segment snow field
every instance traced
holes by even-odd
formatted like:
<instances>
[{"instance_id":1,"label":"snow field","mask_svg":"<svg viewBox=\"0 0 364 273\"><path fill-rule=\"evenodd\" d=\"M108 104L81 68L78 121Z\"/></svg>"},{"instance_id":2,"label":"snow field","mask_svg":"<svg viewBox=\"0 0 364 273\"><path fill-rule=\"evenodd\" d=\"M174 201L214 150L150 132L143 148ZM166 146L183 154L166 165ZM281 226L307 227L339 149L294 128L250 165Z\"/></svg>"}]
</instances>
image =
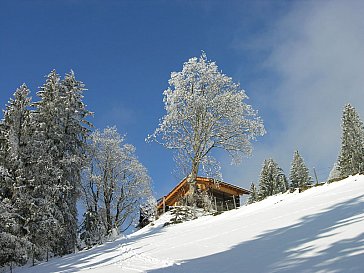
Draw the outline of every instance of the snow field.
<instances>
[{"instance_id":1,"label":"snow field","mask_svg":"<svg viewBox=\"0 0 364 273\"><path fill-rule=\"evenodd\" d=\"M17 270L17 272L93 272L113 273L120 272L184 272L188 273L199 272L293 272L363 272L364 260L364 176L353 176L342 181L310 189L302 193L295 192L270 197L265 200L227 212L217 216L205 216L193 221L162 227L169 217L167 213L151 225L129 236L86 251L56 259L35 267Z\"/></svg>"}]
</instances>

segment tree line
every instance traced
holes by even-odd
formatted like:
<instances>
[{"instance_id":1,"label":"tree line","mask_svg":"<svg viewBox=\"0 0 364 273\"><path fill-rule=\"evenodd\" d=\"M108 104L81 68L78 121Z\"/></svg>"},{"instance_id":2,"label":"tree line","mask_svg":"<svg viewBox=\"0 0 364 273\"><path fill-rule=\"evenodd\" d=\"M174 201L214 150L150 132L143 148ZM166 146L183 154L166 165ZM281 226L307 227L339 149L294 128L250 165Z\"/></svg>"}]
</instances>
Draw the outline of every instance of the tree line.
<instances>
[{"instance_id":1,"label":"tree line","mask_svg":"<svg viewBox=\"0 0 364 273\"><path fill-rule=\"evenodd\" d=\"M39 101L32 102L29 88L24 83L19 87L6 105L3 118L0 123L0 266L26 263L31 260L33 264L37 261L46 260L51 256L61 256L75 251L75 249L100 243L113 233L128 227L134 223L141 204L151 200L152 195L149 176L145 167L139 162L133 145L125 143L125 137L119 134L115 127L109 127L101 131L95 130L89 120L92 115L83 102L84 84L76 79L75 75L72 71L61 78L54 69L46 78L45 82L36 93ZM81 226L78 225L78 204L80 200L84 202L86 209Z\"/></svg>"},{"instance_id":2,"label":"tree line","mask_svg":"<svg viewBox=\"0 0 364 273\"><path fill-rule=\"evenodd\" d=\"M342 127L341 146L339 155L327 179L328 183L344 179L351 175L360 174L364 174L364 126L356 110L351 104L346 104L343 110L341 129ZM263 164L258 184L258 189L253 182L250 188L251 194L248 199L248 204L254 203L274 194L283 193L290 189L294 189L298 188L302 190L312 185L312 178L309 174L309 170L306 166L303 159L297 150L295 151L291 165L289 181L283 171L273 159L266 159Z\"/></svg>"}]
</instances>

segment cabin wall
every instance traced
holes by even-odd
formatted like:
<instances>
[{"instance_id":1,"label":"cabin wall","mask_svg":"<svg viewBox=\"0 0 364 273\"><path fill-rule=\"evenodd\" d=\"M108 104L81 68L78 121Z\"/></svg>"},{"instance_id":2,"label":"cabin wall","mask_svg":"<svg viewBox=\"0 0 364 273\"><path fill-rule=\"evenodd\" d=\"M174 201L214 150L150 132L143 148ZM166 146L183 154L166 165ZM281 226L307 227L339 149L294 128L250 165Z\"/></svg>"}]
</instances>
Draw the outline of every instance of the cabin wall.
<instances>
[{"instance_id":1,"label":"cabin wall","mask_svg":"<svg viewBox=\"0 0 364 273\"><path fill-rule=\"evenodd\" d=\"M231 195L221 191L216 190L212 190L211 193L213 201L213 207L218 211L225 211L233 209L240 207L240 196L238 195Z\"/></svg>"}]
</instances>

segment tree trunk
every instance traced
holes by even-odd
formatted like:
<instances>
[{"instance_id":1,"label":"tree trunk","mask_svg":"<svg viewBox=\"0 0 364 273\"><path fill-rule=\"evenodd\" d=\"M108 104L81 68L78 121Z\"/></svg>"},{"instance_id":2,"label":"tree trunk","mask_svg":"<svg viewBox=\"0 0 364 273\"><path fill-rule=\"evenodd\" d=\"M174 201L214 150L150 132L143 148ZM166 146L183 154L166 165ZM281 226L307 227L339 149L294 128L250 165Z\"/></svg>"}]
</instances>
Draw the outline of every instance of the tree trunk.
<instances>
[{"instance_id":1,"label":"tree trunk","mask_svg":"<svg viewBox=\"0 0 364 273\"><path fill-rule=\"evenodd\" d=\"M32 244L32 266L35 266L35 253L34 244Z\"/></svg>"},{"instance_id":2,"label":"tree trunk","mask_svg":"<svg viewBox=\"0 0 364 273\"><path fill-rule=\"evenodd\" d=\"M110 203L106 203L105 206L106 204L106 211L107 227L107 234L109 234L110 233L112 229L112 225L111 212Z\"/></svg>"},{"instance_id":3,"label":"tree trunk","mask_svg":"<svg viewBox=\"0 0 364 273\"><path fill-rule=\"evenodd\" d=\"M198 173L199 166L200 162L196 159L194 159L194 160L192 163L192 167L191 172L187 180L189 187L189 192L187 201L188 205L196 206L196 199L197 189L196 180Z\"/></svg>"}]
</instances>

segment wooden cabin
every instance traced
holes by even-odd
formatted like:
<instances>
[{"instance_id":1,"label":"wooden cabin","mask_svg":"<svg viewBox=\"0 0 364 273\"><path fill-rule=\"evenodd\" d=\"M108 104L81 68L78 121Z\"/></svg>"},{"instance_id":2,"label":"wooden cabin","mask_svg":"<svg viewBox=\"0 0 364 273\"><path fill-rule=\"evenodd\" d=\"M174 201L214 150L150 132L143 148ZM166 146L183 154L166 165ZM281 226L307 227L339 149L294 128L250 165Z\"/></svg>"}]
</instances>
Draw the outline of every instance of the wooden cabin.
<instances>
[{"instance_id":1,"label":"wooden cabin","mask_svg":"<svg viewBox=\"0 0 364 273\"><path fill-rule=\"evenodd\" d=\"M213 206L217 211L223 211L232 209L240 207L240 196L246 194L250 194L250 191L246 189L221 181L216 180L212 178L197 177L196 182L197 188L201 191L207 191L210 196L212 196ZM157 205L157 211L160 213L167 211L170 207L183 205L184 197L188 194L189 188L188 182L186 177L169 193L165 196L159 199Z\"/></svg>"}]
</instances>

